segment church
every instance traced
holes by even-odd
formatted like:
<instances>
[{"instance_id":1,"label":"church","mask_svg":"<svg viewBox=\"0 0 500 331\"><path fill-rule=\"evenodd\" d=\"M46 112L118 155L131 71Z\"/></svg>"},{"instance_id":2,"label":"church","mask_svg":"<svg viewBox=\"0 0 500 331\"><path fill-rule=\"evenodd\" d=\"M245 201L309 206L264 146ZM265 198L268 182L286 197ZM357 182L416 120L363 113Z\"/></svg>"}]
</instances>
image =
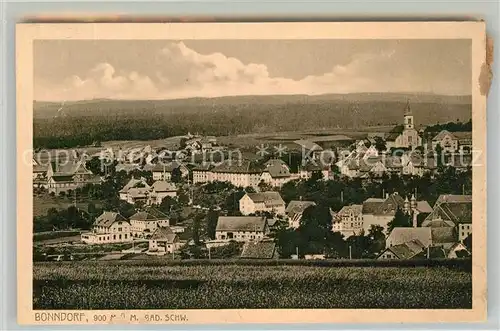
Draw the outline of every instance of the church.
<instances>
[{"instance_id":1,"label":"church","mask_svg":"<svg viewBox=\"0 0 500 331\"><path fill-rule=\"evenodd\" d=\"M422 139L419 135L418 131L415 129L414 118L411 109L409 101L408 100L404 113L404 124L396 126L388 135L386 138L386 145L387 149L396 148L403 148L414 149L422 145Z\"/></svg>"}]
</instances>

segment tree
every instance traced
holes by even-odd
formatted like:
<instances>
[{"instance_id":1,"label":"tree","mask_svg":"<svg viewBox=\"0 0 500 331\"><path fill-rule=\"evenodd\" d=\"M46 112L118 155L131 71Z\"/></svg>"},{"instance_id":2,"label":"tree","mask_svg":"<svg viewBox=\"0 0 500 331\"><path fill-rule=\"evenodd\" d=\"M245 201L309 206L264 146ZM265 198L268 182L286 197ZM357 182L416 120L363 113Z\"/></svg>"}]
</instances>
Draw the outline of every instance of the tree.
<instances>
[{"instance_id":1,"label":"tree","mask_svg":"<svg viewBox=\"0 0 500 331\"><path fill-rule=\"evenodd\" d=\"M403 212L399 207L396 211L394 218L388 224L388 232L390 232L396 227L412 227L412 221L411 221L409 216Z\"/></svg>"},{"instance_id":2,"label":"tree","mask_svg":"<svg viewBox=\"0 0 500 331\"><path fill-rule=\"evenodd\" d=\"M207 234L210 239L215 239L216 230L219 214L217 211L211 210L207 213L206 220Z\"/></svg>"},{"instance_id":3,"label":"tree","mask_svg":"<svg viewBox=\"0 0 500 331\"><path fill-rule=\"evenodd\" d=\"M327 238L331 231L332 223L332 216L328 207L317 205L306 208L302 214L302 216L298 230L299 234L299 243L301 254L312 253L323 253L325 249Z\"/></svg>"},{"instance_id":4,"label":"tree","mask_svg":"<svg viewBox=\"0 0 500 331\"><path fill-rule=\"evenodd\" d=\"M179 204L175 198L168 196L166 196L166 197L162 199L162 201L158 207L159 210L164 213L169 214L170 214L172 210L176 210L179 209Z\"/></svg>"},{"instance_id":5,"label":"tree","mask_svg":"<svg viewBox=\"0 0 500 331\"><path fill-rule=\"evenodd\" d=\"M375 139L375 148L378 150L376 151L382 152L387 150L386 143L384 139L378 136L377 136L373 139Z\"/></svg>"},{"instance_id":6,"label":"tree","mask_svg":"<svg viewBox=\"0 0 500 331\"><path fill-rule=\"evenodd\" d=\"M180 183L182 180L182 173L180 167L177 167L173 169L171 173L171 181L174 183Z\"/></svg>"},{"instance_id":7,"label":"tree","mask_svg":"<svg viewBox=\"0 0 500 331\"><path fill-rule=\"evenodd\" d=\"M179 144L180 148L180 149L184 149L188 146L186 144L187 138L183 137L180 140Z\"/></svg>"},{"instance_id":8,"label":"tree","mask_svg":"<svg viewBox=\"0 0 500 331\"><path fill-rule=\"evenodd\" d=\"M368 235L367 235L370 241L370 247L369 249L370 253L375 254L381 252L385 247L386 242L386 238L384 232L384 228L381 226L372 224L369 229L368 231Z\"/></svg>"},{"instance_id":9,"label":"tree","mask_svg":"<svg viewBox=\"0 0 500 331\"><path fill-rule=\"evenodd\" d=\"M85 165L87 169L91 171L93 174L100 175L104 175L103 162L100 158L96 156L97 157L93 157L88 161L87 161Z\"/></svg>"}]
</instances>

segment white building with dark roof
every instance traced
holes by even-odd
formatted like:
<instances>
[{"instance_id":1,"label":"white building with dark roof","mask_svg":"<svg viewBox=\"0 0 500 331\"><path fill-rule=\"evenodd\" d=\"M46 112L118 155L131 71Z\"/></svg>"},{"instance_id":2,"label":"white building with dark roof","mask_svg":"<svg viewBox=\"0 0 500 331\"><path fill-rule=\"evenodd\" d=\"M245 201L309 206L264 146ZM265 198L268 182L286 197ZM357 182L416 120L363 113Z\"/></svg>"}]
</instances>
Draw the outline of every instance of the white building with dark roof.
<instances>
[{"instance_id":1,"label":"white building with dark roof","mask_svg":"<svg viewBox=\"0 0 500 331\"><path fill-rule=\"evenodd\" d=\"M82 242L89 244L101 244L118 243L131 242L133 239L130 224L128 220L120 214L116 212L105 211L96 219L91 232L83 233L81 237Z\"/></svg>"},{"instance_id":2,"label":"white building with dark roof","mask_svg":"<svg viewBox=\"0 0 500 331\"><path fill-rule=\"evenodd\" d=\"M266 191L268 192L247 193L240 199L239 203L239 207L241 214L246 215L255 214L259 212L267 212L272 213L276 215L285 215L285 203L279 193L274 191Z\"/></svg>"},{"instance_id":3,"label":"white building with dark roof","mask_svg":"<svg viewBox=\"0 0 500 331\"><path fill-rule=\"evenodd\" d=\"M162 255L169 253L172 254L182 246L182 244L177 234L176 234L168 227L160 227L154 232L149 240L149 245L147 254Z\"/></svg>"},{"instance_id":4,"label":"white building with dark roof","mask_svg":"<svg viewBox=\"0 0 500 331\"><path fill-rule=\"evenodd\" d=\"M229 241L232 240L239 241L262 240L269 232L269 228L266 217L260 216L219 216L216 228L216 240L225 240Z\"/></svg>"},{"instance_id":5,"label":"white building with dark roof","mask_svg":"<svg viewBox=\"0 0 500 331\"><path fill-rule=\"evenodd\" d=\"M432 211L425 219L422 224L423 227L429 227L436 228L443 227L456 228L457 236L458 241L462 241L472 234L472 195L441 195L436 202Z\"/></svg>"},{"instance_id":6,"label":"white building with dark roof","mask_svg":"<svg viewBox=\"0 0 500 331\"><path fill-rule=\"evenodd\" d=\"M292 175L291 175L289 166L281 160L277 159L272 159L266 162L263 172L262 170L261 181L273 187L280 187L287 182L293 179Z\"/></svg>"},{"instance_id":7,"label":"white building with dark roof","mask_svg":"<svg viewBox=\"0 0 500 331\"><path fill-rule=\"evenodd\" d=\"M347 238L353 235L359 235L363 230L363 219L362 210L363 206L354 204L354 205L345 206L333 217L332 222L332 232L339 232Z\"/></svg>"},{"instance_id":8,"label":"white building with dark roof","mask_svg":"<svg viewBox=\"0 0 500 331\"><path fill-rule=\"evenodd\" d=\"M151 208L146 211L139 211L130 217L131 232L134 237L144 237L146 238L152 234L157 228L169 226L170 222L168 216L156 209Z\"/></svg>"}]
</instances>

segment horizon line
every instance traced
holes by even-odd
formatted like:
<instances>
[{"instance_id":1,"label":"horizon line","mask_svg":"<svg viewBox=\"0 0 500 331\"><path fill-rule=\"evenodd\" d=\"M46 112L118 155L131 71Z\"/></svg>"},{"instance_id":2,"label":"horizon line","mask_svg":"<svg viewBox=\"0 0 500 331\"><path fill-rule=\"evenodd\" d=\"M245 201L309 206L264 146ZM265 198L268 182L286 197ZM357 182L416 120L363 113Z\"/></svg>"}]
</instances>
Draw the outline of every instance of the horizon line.
<instances>
[{"instance_id":1,"label":"horizon line","mask_svg":"<svg viewBox=\"0 0 500 331\"><path fill-rule=\"evenodd\" d=\"M455 97L471 97L473 93L467 94L444 94L429 92L349 92L347 93L333 93L311 94L304 93L304 94L297 93L293 94L252 94L230 95L209 97L201 96L184 97L170 98L148 99L136 98L138 99L130 98L95 98L89 99L67 100L45 100L33 99L33 102L48 102L53 103L70 102L93 101L105 100L110 101L166 101L179 100L202 99L216 99L225 98L248 97L261 97L278 96L283 97L290 96L288 97L297 96L316 97L334 95L341 95L343 96L361 94L379 94L420 95L434 96Z\"/></svg>"}]
</instances>

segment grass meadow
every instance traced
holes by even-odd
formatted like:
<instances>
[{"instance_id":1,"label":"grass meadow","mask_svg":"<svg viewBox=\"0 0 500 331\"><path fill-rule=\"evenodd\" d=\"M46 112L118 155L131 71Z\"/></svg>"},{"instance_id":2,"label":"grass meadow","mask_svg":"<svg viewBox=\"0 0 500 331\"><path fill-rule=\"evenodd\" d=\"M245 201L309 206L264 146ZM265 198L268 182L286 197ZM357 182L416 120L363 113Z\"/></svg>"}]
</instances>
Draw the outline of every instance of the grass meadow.
<instances>
[{"instance_id":1,"label":"grass meadow","mask_svg":"<svg viewBox=\"0 0 500 331\"><path fill-rule=\"evenodd\" d=\"M472 275L470 269L445 266L414 266L398 267L387 265L380 267L367 265L355 266L318 263L175 263L150 263L123 261L109 262L92 262L34 263L33 309L194 309L279 308L445 308L472 308Z\"/></svg>"}]
</instances>

